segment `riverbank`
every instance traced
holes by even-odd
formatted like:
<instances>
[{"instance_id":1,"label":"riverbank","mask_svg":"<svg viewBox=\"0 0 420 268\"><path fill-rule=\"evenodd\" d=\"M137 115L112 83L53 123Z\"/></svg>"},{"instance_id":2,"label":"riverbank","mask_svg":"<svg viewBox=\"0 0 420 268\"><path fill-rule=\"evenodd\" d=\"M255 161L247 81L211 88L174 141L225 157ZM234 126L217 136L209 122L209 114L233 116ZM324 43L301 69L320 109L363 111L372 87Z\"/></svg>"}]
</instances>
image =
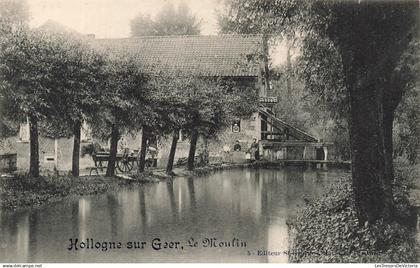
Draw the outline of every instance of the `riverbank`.
<instances>
[{"instance_id":1,"label":"riverbank","mask_svg":"<svg viewBox=\"0 0 420 268\"><path fill-rule=\"evenodd\" d=\"M177 177L182 177L203 176L213 172L238 168L284 168L278 163L273 163L265 161L257 161L246 163L211 163L205 166L198 166L192 172L183 167L175 167L172 175L167 175L164 169L156 169L148 170L139 175L134 171L129 174L116 174L116 176L109 178L102 175L73 177L68 175L46 174L37 179L33 179L21 174L14 175L8 178L0 178L0 208L13 211L21 209L37 207L47 204L58 202L66 198L76 198L81 196L101 194L124 187L140 187L145 183L155 183L160 181Z\"/></svg>"},{"instance_id":2,"label":"riverbank","mask_svg":"<svg viewBox=\"0 0 420 268\"><path fill-rule=\"evenodd\" d=\"M413 263L418 261L419 244L416 240L416 228L417 218L416 209L409 197L413 184L417 179L413 171L413 167L397 165L395 171L396 181L393 189L395 210L393 218L386 223L378 221L374 224L360 223L357 218L357 214L355 210L351 185L351 175L344 176L339 184L332 185L325 195L318 199L309 201L295 219L289 223L289 242L291 255L289 261L294 262L310 263L319 262L338 262L343 263L364 262L387 263Z\"/></svg>"},{"instance_id":3,"label":"riverbank","mask_svg":"<svg viewBox=\"0 0 420 268\"><path fill-rule=\"evenodd\" d=\"M22 174L15 174L8 177L0 178L0 209L4 209L10 211L14 211L29 208L36 208L48 204L58 202L66 198L76 198L81 196L102 194L125 187L140 187L145 183L153 183L175 177L200 176L207 174L214 171L236 168L258 167L256 163L248 163L246 164L213 164L203 167L198 167L193 171L189 171L182 167L175 168L172 176L166 174L164 169L149 170L139 175L135 173L127 174L118 174L113 177L106 177L102 175L73 177L69 175L45 174L36 179L27 176Z\"/></svg>"},{"instance_id":4,"label":"riverbank","mask_svg":"<svg viewBox=\"0 0 420 268\"><path fill-rule=\"evenodd\" d=\"M14 175L16 176L0 179L0 208L5 210L14 211L27 208L34 208L42 206L46 204L58 202L66 198L77 197L87 195L94 195L108 192L121 187L129 185L129 183L115 177L109 178L101 176L92 176L76 177L61 175L43 175L36 179L28 177L24 175Z\"/></svg>"}]
</instances>

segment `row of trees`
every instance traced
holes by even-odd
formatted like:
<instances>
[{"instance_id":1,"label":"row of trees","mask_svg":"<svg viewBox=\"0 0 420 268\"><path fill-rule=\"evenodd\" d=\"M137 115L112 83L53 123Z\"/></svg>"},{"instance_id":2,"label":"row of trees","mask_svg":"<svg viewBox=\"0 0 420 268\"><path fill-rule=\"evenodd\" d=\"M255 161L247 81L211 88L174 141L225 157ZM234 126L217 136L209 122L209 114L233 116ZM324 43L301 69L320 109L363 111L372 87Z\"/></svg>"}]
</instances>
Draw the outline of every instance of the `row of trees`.
<instances>
[{"instance_id":1,"label":"row of trees","mask_svg":"<svg viewBox=\"0 0 420 268\"><path fill-rule=\"evenodd\" d=\"M43 132L52 137L74 136L72 168L72 174L78 177L79 169L80 135L82 122L86 121L92 128L94 135L105 139L110 138L110 156L106 176L114 175L118 141L122 134L142 132L139 173L144 170L146 140L152 135L173 136L167 171L171 173L180 129L191 136L191 147L188 162L188 168L193 170L196 146L199 135L210 138L230 123L236 108L235 103L248 103L239 101L240 95L234 85L221 80L199 77L183 73L167 73L157 70L145 74L141 66L130 55L113 57L96 53L80 39L72 38L64 34L51 34L44 32L30 30L26 27L11 27L7 24L1 28L0 47L0 73L1 89L0 93L2 130L2 135L9 135L14 132L5 129L16 129L16 125L29 119L30 137L30 165L29 172L32 177L39 177L39 156L38 135Z\"/></svg>"},{"instance_id":2,"label":"row of trees","mask_svg":"<svg viewBox=\"0 0 420 268\"><path fill-rule=\"evenodd\" d=\"M396 110L406 92L415 88L415 75L418 74L416 59L417 55L419 6L418 1L322 1L309 1L304 3L294 0L272 1L246 0L247 1L229 0L219 19L222 32L261 33L268 37L296 38L300 42L301 52L301 76L316 103L324 105L331 112L346 120L348 125L352 166L352 180L358 217L361 222L374 222L379 219L387 221L392 219L394 209L393 204L392 184L394 179L393 168L393 125Z\"/></svg>"},{"instance_id":3,"label":"row of trees","mask_svg":"<svg viewBox=\"0 0 420 268\"><path fill-rule=\"evenodd\" d=\"M196 35L200 34L201 22L191 11L189 7L183 1L175 8L172 2L167 2L153 19L150 15L140 13L130 22L131 32L131 36L151 36L174 35Z\"/></svg>"}]
</instances>

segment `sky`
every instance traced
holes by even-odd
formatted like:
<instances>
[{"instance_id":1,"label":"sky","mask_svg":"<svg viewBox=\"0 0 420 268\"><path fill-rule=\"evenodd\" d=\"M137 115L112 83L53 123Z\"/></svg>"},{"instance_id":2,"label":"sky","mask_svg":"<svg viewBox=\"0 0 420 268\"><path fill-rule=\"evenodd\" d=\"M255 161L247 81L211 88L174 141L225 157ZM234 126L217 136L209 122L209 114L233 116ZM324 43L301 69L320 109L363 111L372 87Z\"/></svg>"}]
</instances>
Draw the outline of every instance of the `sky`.
<instances>
[{"instance_id":1,"label":"sky","mask_svg":"<svg viewBox=\"0 0 420 268\"><path fill-rule=\"evenodd\" d=\"M140 13L145 14L150 14L152 17L169 1L173 2L176 7L182 0L30 0L29 1L31 16L31 25L35 27L43 24L48 20L52 20L71 28L83 34L94 34L98 38L118 38L130 36L130 20ZM202 23L202 34L207 35L217 34L217 22L215 9L222 7L222 0L183 0L188 5L192 11Z\"/></svg>"},{"instance_id":2,"label":"sky","mask_svg":"<svg viewBox=\"0 0 420 268\"><path fill-rule=\"evenodd\" d=\"M30 23L32 27L37 27L49 20L54 21L78 32L84 34L94 34L96 38L121 38L130 36L130 21L140 13L145 15L149 14L153 17L169 1L178 6L181 1L187 4L201 22L201 34L206 35L214 35L218 33L216 10L223 8L223 0L28 0L31 15L31 19ZM276 65L284 63L286 51L284 46L277 46L271 54L273 64Z\"/></svg>"}]
</instances>

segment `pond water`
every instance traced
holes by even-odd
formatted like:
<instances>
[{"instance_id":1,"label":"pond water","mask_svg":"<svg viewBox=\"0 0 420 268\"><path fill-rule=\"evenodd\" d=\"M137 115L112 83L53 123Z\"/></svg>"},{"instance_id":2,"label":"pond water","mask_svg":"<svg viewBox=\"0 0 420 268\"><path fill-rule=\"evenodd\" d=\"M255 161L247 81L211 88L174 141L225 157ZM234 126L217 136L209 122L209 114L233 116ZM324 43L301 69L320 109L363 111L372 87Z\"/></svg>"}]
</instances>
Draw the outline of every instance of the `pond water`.
<instances>
[{"instance_id":1,"label":"pond water","mask_svg":"<svg viewBox=\"0 0 420 268\"><path fill-rule=\"evenodd\" d=\"M206 176L194 178L177 178L172 181L149 184L141 188L121 190L103 195L83 197L77 200L66 200L50 206L12 214L0 212L0 262L288 262L287 255L281 252L288 250L288 230L286 220L294 216L305 197L312 198L323 193L325 185L334 183L343 171L335 170L323 171L286 168L281 170L259 169L240 169L217 172ZM267 252L277 255L267 256Z\"/></svg>"}]
</instances>

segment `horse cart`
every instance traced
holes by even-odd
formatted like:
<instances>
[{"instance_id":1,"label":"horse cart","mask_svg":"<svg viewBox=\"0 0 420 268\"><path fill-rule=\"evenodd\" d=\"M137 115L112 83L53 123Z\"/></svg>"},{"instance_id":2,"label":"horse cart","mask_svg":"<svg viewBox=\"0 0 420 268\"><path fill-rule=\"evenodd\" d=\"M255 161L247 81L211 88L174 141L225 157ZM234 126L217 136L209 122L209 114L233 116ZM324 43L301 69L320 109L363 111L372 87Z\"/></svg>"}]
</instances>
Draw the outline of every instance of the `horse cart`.
<instances>
[{"instance_id":1,"label":"horse cart","mask_svg":"<svg viewBox=\"0 0 420 268\"><path fill-rule=\"evenodd\" d=\"M130 172L133 168L136 163L139 167L139 154L133 153L127 153L117 153L115 163L116 170L122 173L126 173ZM109 152L98 152L92 154L92 158L94 162L94 167L90 171L90 176L95 171L97 175L99 175L98 168L101 172L107 168L107 164L109 160ZM149 167L154 165L155 160L152 156L152 158L145 158L145 167Z\"/></svg>"}]
</instances>

